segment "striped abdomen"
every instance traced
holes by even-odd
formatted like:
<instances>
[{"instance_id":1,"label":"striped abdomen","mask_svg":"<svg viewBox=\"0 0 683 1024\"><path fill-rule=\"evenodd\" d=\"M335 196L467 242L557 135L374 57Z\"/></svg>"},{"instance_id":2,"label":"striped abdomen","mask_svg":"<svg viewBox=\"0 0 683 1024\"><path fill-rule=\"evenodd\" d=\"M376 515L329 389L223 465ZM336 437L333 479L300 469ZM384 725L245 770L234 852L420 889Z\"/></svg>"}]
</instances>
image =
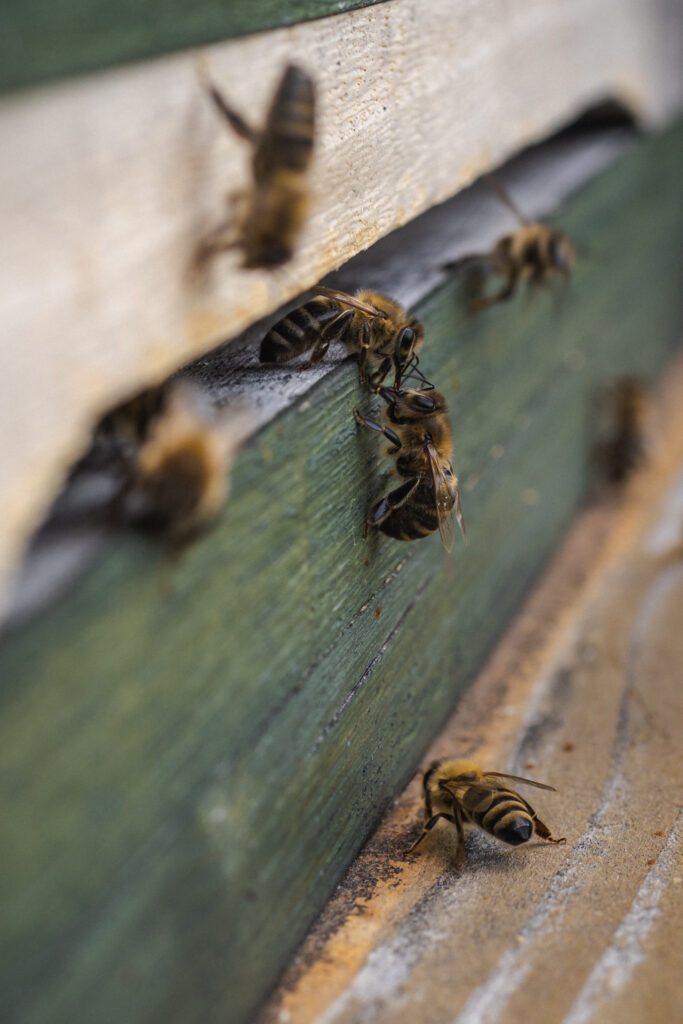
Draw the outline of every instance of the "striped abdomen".
<instances>
[{"instance_id":1,"label":"striped abdomen","mask_svg":"<svg viewBox=\"0 0 683 1024\"><path fill-rule=\"evenodd\" d=\"M379 524L379 528L386 534L396 539L408 541L422 538L434 532L439 528L439 524L433 485L431 478L425 477L405 503L393 511Z\"/></svg>"},{"instance_id":2,"label":"striped abdomen","mask_svg":"<svg viewBox=\"0 0 683 1024\"><path fill-rule=\"evenodd\" d=\"M305 172L312 156L314 136L315 98L313 81L302 69L294 65L288 65L273 99L262 136L254 157L254 168L257 182L267 180L275 171L282 170Z\"/></svg>"},{"instance_id":3,"label":"striped abdomen","mask_svg":"<svg viewBox=\"0 0 683 1024\"><path fill-rule=\"evenodd\" d=\"M516 793L506 789L496 789L486 793L472 805L465 799L467 805L466 812L469 820L498 839L513 845L518 845L528 840L533 833L533 820L526 805Z\"/></svg>"},{"instance_id":4,"label":"striped abdomen","mask_svg":"<svg viewBox=\"0 0 683 1024\"><path fill-rule=\"evenodd\" d=\"M309 350L315 343L324 327L339 315L340 308L328 299L315 298L291 311L271 328L262 340L260 351L260 361L266 363L284 363Z\"/></svg>"}]
</instances>

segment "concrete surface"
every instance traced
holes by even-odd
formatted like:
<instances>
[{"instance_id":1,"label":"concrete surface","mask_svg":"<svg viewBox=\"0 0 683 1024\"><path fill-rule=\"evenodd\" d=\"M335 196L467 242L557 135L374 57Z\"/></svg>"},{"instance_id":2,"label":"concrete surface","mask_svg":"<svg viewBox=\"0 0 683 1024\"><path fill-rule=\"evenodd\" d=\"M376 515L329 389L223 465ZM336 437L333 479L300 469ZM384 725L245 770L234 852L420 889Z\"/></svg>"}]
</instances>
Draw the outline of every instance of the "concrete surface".
<instances>
[{"instance_id":1,"label":"concrete surface","mask_svg":"<svg viewBox=\"0 0 683 1024\"><path fill-rule=\"evenodd\" d=\"M443 1024L535 1024L674 1022L683 1019L683 836L683 686L683 367L671 375L658 409L657 439L649 465L628 483L625 494L604 497L581 517L537 588L423 763L444 755L470 758L489 768L529 776L557 787L557 794L524 790L554 834L568 837L565 847L532 842L514 850L475 830L468 833L464 866L454 866L455 835L442 821L414 855L404 855L421 826L421 779L415 778L349 872L259 1018L259 1024Z\"/></svg>"}]
</instances>

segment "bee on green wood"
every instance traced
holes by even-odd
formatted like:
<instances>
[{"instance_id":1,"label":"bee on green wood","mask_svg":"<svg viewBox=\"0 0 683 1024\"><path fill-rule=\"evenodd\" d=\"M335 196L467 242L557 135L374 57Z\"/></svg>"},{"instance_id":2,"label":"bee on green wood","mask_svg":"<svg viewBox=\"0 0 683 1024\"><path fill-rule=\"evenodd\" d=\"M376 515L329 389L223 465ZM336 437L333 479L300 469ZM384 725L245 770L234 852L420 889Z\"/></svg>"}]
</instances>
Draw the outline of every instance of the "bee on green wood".
<instances>
[{"instance_id":1,"label":"bee on green wood","mask_svg":"<svg viewBox=\"0 0 683 1024\"><path fill-rule=\"evenodd\" d=\"M353 410L359 422L366 427L382 434L390 443L387 453L395 458L395 472L404 481L378 501L366 514L363 536L365 540L370 528L378 528L388 535L400 540L415 540L438 530L447 552L453 550L455 534L454 525L456 515L464 538L465 529L457 477L451 463L453 446L451 429L444 396L424 382L420 388L400 388L378 387L377 393L387 405L384 414L386 424L382 425Z\"/></svg>"},{"instance_id":2,"label":"bee on green wood","mask_svg":"<svg viewBox=\"0 0 683 1024\"><path fill-rule=\"evenodd\" d=\"M646 422L649 404L649 396L643 383L636 378L625 376L616 380L603 391L597 411L598 439L594 447L594 458L600 476L607 484L621 485L646 458Z\"/></svg>"},{"instance_id":3,"label":"bee on green wood","mask_svg":"<svg viewBox=\"0 0 683 1024\"><path fill-rule=\"evenodd\" d=\"M425 332L422 324L391 299L370 290L362 289L353 295L318 285L316 296L288 313L268 331L261 344L260 359L262 363L284 363L306 352L310 352L309 360L301 369L311 368L322 360L332 342L340 342L358 357L360 381L375 387L382 383L393 366L394 372L394 387L399 387L401 375L422 346Z\"/></svg>"},{"instance_id":4,"label":"bee on green wood","mask_svg":"<svg viewBox=\"0 0 683 1024\"><path fill-rule=\"evenodd\" d=\"M489 295L475 297L471 304L471 310L477 311L507 300L512 296L521 282L525 280L532 285L541 285L552 275L570 276L575 264L576 252L574 244L567 234L540 222L530 222L521 213L499 181L492 175L486 175L488 183L504 204L514 213L520 224L519 228L502 236L491 251L483 257L484 264L490 272L505 279L500 290Z\"/></svg>"},{"instance_id":5,"label":"bee on green wood","mask_svg":"<svg viewBox=\"0 0 683 1024\"><path fill-rule=\"evenodd\" d=\"M246 421L243 412L217 412L201 389L187 381L173 380L162 385L146 389L105 415L96 428L94 446L122 471L123 482L117 503L125 521L162 534L176 545L194 537L215 519L227 498L229 489L229 470L245 431Z\"/></svg>"}]
</instances>

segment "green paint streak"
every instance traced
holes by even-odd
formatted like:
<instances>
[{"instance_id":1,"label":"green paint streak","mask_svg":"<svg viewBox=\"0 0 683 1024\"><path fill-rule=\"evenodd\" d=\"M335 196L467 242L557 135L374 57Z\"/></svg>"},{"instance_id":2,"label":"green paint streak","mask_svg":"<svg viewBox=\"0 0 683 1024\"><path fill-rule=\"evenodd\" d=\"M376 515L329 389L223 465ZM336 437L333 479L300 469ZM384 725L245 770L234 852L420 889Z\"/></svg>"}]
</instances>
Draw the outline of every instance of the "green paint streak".
<instances>
[{"instance_id":1,"label":"green paint streak","mask_svg":"<svg viewBox=\"0 0 683 1024\"><path fill-rule=\"evenodd\" d=\"M676 256L683 230L678 188L683 163L683 125L631 153L567 202L556 218L585 252L560 310L549 293L519 299L470 321L464 315L461 285L440 288L419 310L428 330L423 367L450 399L460 482L477 481L464 495L469 541L447 565L437 537L406 546L376 534L363 545L360 528L366 507L382 492L383 444L355 426L351 407L375 408L349 362L306 395L310 407L289 409L243 450L233 475L233 495L220 525L175 563L133 537L115 546L58 607L4 640L0 652L0 812L5 840L0 881L0 1016L9 1022L244 1022L252 1014L364 840L401 787L517 608L581 502L588 481L587 420L594 389L621 372L657 378L680 329L680 269ZM537 491L537 505L524 504L524 491ZM503 445L503 458L491 459L491 446Z\"/></svg>"},{"instance_id":2,"label":"green paint streak","mask_svg":"<svg viewBox=\"0 0 683 1024\"><path fill-rule=\"evenodd\" d=\"M0 91L41 83L50 79L89 72L120 64L369 6L382 0L261 0L194 0L189 4L182 0L4 0L0 38Z\"/></svg>"}]
</instances>

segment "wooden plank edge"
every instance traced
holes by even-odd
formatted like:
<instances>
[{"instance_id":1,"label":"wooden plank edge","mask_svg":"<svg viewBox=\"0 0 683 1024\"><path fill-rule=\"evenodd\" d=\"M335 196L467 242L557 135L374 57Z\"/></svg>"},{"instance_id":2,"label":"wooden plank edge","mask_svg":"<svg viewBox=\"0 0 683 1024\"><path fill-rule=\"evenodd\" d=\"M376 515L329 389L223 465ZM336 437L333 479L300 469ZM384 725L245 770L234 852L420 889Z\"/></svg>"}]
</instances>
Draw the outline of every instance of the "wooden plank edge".
<instances>
[{"instance_id":1,"label":"wooden plank edge","mask_svg":"<svg viewBox=\"0 0 683 1024\"><path fill-rule=\"evenodd\" d=\"M205 0L199 5L180 5L174 0L146 0L144 20L135 6L116 5L109 11L91 0L79 0L49 5L31 0L27 3L16 1L4 4L3 32L0 36L0 91L13 90L165 54L192 46L199 46L373 5L387 0L300 0L296 3L283 4L277 0L262 0L249 4Z\"/></svg>"}]
</instances>

